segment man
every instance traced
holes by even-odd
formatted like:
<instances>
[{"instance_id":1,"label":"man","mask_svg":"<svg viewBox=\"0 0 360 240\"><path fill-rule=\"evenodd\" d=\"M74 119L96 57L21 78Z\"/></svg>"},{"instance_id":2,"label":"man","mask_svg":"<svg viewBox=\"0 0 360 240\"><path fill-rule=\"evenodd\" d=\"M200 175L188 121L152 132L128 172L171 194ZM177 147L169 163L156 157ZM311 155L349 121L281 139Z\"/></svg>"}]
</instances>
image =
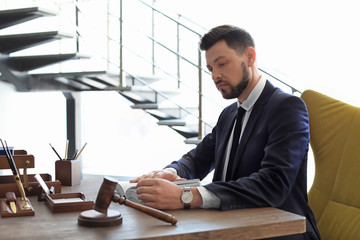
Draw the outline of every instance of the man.
<instances>
[{"instance_id":1,"label":"man","mask_svg":"<svg viewBox=\"0 0 360 240\"><path fill-rule=\"evenodd\" d=\"M275 207L304 216L307 220L307 233L284 237L284 239L320 239L315 220L307 201L307 155L309 143L309 133L308 116L306 106L300 98L286 93L275 87L260 74L256 64L256 54L254 41L246 31L236 27L226 25L216 27L203 36L200 42L200 49L205 51L207 67L217 88L225 99L237 98L237 102L230 105L223 110L214 129L199 143L197 147L186 154L179 160L172 163L162 170L150 172L131 181L138 182L137 191L139 199L144 201L144 204L158 209L203 208L217 208L223 210L260 207ZM213 183L197 188L183 189L170 182L184 179L203 178L214 169Z\"/></svg>"}]
</instances>

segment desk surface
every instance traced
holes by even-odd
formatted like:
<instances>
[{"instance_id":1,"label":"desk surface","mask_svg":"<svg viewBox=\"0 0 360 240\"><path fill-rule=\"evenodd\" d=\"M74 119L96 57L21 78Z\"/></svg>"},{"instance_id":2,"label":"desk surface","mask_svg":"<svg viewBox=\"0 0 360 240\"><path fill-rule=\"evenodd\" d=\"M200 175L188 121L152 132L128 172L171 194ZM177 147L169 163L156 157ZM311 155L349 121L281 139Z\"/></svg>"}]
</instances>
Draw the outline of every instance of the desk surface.
<instances>
[{"instance_id":1,"label":"desk surface","mask_svg":"<svg viewBox=\"0 0 360 240\"><path fill-rule=\"evenodd\" d=\"M4 218L0 218L0 239L4 233L7 239L190 239L234 239L254 239L293 234L300 233L305 231L305 218L297 215L273 208L242 209L238 210L224 211L197 209L186 210L166 211L178 218L178 223L174 226L149 216L132 208L111 202L110 209L120 211L123 218L123 223L119 226L99 228L91 228L80 226L76 223L80 212L60 213L53 213L44 202L38 202L36 197L29 197L35 211L35 216ZM81 192L85 194L86 198L95 201L97 194L102 182L101 178L83 179L80 185L69 187L62 186L62 192Z\"/></svg>"}]
</instances>

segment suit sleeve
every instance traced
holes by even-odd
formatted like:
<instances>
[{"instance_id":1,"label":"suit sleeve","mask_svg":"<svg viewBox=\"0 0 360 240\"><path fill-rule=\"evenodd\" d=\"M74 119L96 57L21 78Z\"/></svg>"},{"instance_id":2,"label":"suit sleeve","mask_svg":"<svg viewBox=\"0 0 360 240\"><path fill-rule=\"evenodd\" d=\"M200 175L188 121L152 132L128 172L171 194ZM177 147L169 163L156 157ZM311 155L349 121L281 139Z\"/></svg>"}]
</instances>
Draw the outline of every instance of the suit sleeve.
<instances>
[{"instance_id":1,"label":"suit sleeve","mask_svg":"<svg viewBox=\"0 0 360 240\"><path fill-rule=\"evenodd\" d=\"M197 145L197 147L185 154L180 160L172 162L171 164L165 167L171 167L176 169L179 176L187 179L191 179L198 178L201 180L207 176L215 167L216 143L219 122L218 120L218 124L212 129L212 132L205 136L203 140ZM224 116L229 107L226 107L219 116L219 120Z\"/></svg>"},{"instance_id":2,"label":"suit sleeve","mask_svg":"<svg viewBox=\"0 0 360 240\"><path fill-rule=\"evenodd\" d=\"M197 147L182 156L180 160L172 162L171 164L165 167L171 167L176 169L178 175L184 178L189 179L199 178L201 180L207 176L209 172L211 172L214 168L214 159L215 139L214 135L216 135L216 128L215 126L211 133L205 136L203 140L197 145Z\"/></svg>"}]
</instances>

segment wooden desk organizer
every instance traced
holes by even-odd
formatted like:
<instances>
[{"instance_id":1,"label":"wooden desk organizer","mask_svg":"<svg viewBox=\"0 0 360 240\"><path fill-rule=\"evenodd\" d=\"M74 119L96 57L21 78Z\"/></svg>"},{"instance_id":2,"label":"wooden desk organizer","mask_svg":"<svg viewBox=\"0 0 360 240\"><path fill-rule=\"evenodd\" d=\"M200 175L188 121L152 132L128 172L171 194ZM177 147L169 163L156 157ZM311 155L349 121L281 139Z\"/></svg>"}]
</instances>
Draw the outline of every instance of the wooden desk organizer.
<instances>
[{"instance_id":1,"label":"wooden desk organizer","mask_svg":"<svg viewBox=\"0 0 360 240\"><path fill-rule=\"evenodd\" d=\"M0 196L0 200L1 212L1 216L4 217L29 216L34 216L34 211L29 200L30 209L26 209L22 208L23 202L19 189L14 179L13 175L4 175L0 177ZM20 176L21 180L23 184L26 196L40 196L43 190L38 188L39 184L35 179L33 174L27 174L27 168L35 168L35 160L33 155L28 155L25 150L14 150L13 159L14 157L15 164L18 169L23 169L24 174ZM55 193L61 193L61 183L58 181L52 181L51 175L47 174L40 174L49 188L53 186ZM14 192L16 196L17 213L12 213L8 205L5 200L5 192ZM9 163L5 156L0 156L0 169L10 169Z\"/></svg>"},{"instance_id":2,"label":"wooden desk organizer","mask_svg":"<svg viewBox=\"0 0 360 240\"><path fill-rule=\"evenodd\" d=\"M94 205L94 201L86 200L84 194L79 192L76 193L68 193L50 194L46 194L45 197L46 203L53 213L72 212L82 211L86 210L93 209Z\"/></svg>"},{"instance_id":3,"label":"wooden desk organizer","mask_svg":"<svg viewBox=\"0 0 360 240\"><path fill-rule=\"evenodd\" d=\"M55 179L60 181L62 185L67 186L79 185L81 182L81 171L80 160L57 160L55 163Z\"/></svg>"},{"instance_id":4,"label":"wooden desk organizer","mask_svg":"<svg viewBox=\"0 0 360 240\"><path fill-rule=\"evenodd\" d=\"M34 216L35 214L35 213L30 201L28 199L29 208L27 209L22 206L24 206L24 202L21 197L17 197L16 200L16 204L17 212L15 213L12 212L8 204L7 204L5 199L0 199L1 209L1 215L3 218L8 217L28 216Z\"/></svg>"},{"instance_id":5,"label":"wooden desk organizer","mask_svg":"<svg viewBox=\"0 0 360 240\"><path fill-rule=\"evenodd\" d=\"M35 168L35 160L33 155L28 155L25 150L14 150L13 159L14 157L15 164L18 169L24 169L24 173L25 174L21 175L19 170L21 180L24 186L25 192L27 196L37 196L42 193L39 192L38 183L34 178L35 174L26 174L26 168ZM14 192L16 196L21 196L19 191L16 183L15 183L13 175L4 175L0 177L0 198L4 198L6 192ZM55 193L61 193L61 183L58 181L52 181L52 178L50 174L40 174L49 188L53 185ZM10 169L6 156L0 156L0 169Z\"/></svg>"}]
</instances>

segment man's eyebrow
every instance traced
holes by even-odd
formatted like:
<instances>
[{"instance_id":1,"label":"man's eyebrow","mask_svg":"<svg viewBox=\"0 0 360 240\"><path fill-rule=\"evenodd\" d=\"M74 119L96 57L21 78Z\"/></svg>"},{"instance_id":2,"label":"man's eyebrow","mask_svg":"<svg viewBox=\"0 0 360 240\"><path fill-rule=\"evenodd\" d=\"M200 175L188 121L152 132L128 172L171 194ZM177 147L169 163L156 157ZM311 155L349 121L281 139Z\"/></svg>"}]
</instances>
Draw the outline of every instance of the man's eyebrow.
<instances>
[{"instance_id":1,"label":"man's eyebrow","mask_svg":"<svg viewBox=\"0 0 360 240\"><path fill-rule=\"evenodd\" d=\"M225 56L219 56L212 62L215 63L222 59L223 58L225 58ZM208 68L212 66L208 64L207 65Z\"/></svg>"}]
</instances>

